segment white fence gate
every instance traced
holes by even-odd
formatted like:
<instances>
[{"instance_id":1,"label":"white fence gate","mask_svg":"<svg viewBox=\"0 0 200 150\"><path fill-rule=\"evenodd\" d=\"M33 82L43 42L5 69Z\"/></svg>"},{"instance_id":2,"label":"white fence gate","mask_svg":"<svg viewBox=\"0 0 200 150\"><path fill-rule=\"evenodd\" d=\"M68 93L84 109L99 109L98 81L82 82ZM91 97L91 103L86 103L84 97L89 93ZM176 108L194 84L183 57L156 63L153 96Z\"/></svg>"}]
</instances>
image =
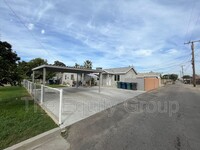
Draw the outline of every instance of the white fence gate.
<instances>
[{"instance_id":1,"label":"white fence gate","mask_svg":"<svg viewBox=\"0 0 200 150\"><path fill-rule=\"evenodd\" d=\"M62 109L63 93L63 89L52 88L47 86L41 85L43 84L38 84L31 82L27 80L23 80L23 85L27 90L29 93L34 99L34 101L35 101L42 106L43 109L46 106L44 105L43 105L45 101L49 101L48 100L49 95L50 97L54 96L55 98L58 97L59 101L59 108L55 108L58 109L59 115L58 113L58 118L56 121L54 117L53 120L55 120L57 124L61 125L62 123ZM45 109L45 111L49 111L47 110ZM51 115L50 117L52 117Z\"/></svg>"}]
</instances>

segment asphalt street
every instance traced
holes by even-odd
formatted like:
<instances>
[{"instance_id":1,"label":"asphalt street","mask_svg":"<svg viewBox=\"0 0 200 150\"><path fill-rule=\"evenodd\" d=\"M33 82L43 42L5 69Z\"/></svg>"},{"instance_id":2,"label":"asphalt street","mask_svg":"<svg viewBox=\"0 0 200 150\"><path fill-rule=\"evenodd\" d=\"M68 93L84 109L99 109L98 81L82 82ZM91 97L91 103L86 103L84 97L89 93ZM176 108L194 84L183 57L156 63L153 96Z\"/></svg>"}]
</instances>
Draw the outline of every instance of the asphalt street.
<instances>
[{"instance_id":1,"label":"asphalt street","mask_svg":"<svg viewBox=\"0 0 200 150\"><path fill-rule=\"evenodd\" d=\"M168 85L157 90L142 94L132 99L130 99L125 102L90 117L74 124L67 128L67 131L64 137L69 142L71 150L147 150L200 150L200 90L184 84L178 83L173 85Z\"/></svg>"}]
</instances>

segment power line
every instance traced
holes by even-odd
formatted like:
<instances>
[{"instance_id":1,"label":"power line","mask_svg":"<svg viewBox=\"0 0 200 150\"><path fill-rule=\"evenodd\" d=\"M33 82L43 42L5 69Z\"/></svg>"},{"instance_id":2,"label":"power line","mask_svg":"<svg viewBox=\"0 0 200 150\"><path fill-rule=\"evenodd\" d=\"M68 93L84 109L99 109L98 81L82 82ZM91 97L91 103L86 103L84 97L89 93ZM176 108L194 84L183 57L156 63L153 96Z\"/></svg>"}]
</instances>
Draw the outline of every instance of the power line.
<instances>
[{"instance_id":1,"label":"power line","mask_svg":"<svg viewBox=\"0 0 200 150\"><path fill-rule=\"evenodd\" d=\"M189 20L186 31L185 36L185 38L183 39L188 40L186 39L189 29L189 28L191 21L192 16L195 5L195 3L194 1L192 6L190 15Z\"/></svg>"},{"instance_id":2,"label":"power line","mask_svg":"<svg viewBox=\"0 0 200 150\"><path fill-rule=\"evenodd\" d=\"M168 70L172 68L179 67L179 66L189 62L191 61L187 61L185 62L179 63L175 65L167 66L163 67L159 67L152 69L151 70L154 71L158 71L163 69ZM149 70L151 69L139 69L145 71L151 71Z\"/></svg>"},{"instance_id":3,"label":"power line","mask_svg":"<svg viewBox=\"0 0 200 150\"><path fill-rule=\"evenodd\" d=\"M190 64L189 64L185 67L184 71L186 72L187 70L190 66Z\"/></svg>"},{"instance_id":4,"label":"power line","mask_svg":"<svg viewBox=\"0 0 200 150\"><path fill-rule=\"evenodd\" d=\"M189 58L187 54L187 59L183 60L182 62L178 62L164 63L160 66L159 66L156 64L155 64L151 66L156 66L154 70L158 70L163 69L170 68L182 65L186 63L191 62L189 61L190 57ZM146 71L150 70L145 68L140 70L145 70L143 71L148 70ZM162 66L166 65L165 66L165 67Z\"/></svg>"},{"instance_id":5,"label":"power line","mask_svg":"<svg viewBox=\"0 0 200 150\"><path fill-rule=\"evenodd\" d=\"M13 14L19 21L27 30L34 39L43 49L45 51L53 58L56 60L54 56L49 53L43 45L40 40L38 40L34 34L33 34L22 20L12 8L7 2L8 1L4 0L4 2L9 9Z\"/></svg>"},{"instance_id":6,"label":"power line","mask_svg":"<svg viewBox=\"0 0 200 150\"><path fill-rule=\"evenodd\" d=\"M183 69L184 65L181 65L182 71L182 76L184 76L184 72Z\"/></svg>"}]
</instances>

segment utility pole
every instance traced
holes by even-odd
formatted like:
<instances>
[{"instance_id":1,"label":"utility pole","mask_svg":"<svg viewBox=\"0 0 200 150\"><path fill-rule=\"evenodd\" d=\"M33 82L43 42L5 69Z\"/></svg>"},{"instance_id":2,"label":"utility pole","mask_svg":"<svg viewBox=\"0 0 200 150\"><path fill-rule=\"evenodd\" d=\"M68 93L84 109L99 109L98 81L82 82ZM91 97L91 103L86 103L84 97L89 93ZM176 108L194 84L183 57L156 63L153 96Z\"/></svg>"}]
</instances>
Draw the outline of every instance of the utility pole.
<instances>
[{"instance_id":1,"label":"utility pole","mask_svg":"<svg viewBox=\"0 0 200 150\"><path fill-rule=\"evenodd\" d=\"M182 73L182 82L183 80L184 73L183 69L184 65L181 65Z\"/></svg>"},{"instance_id":2,"label":"utility pole","mask_svg":"<svg viewBox=\"0 0 200 150\"><path fill-rule=\"evenodd\" d=\"M196 81L195 68L195 64L194 51L194 43L199 42L200 42L200 40L196 40L198 41L190 41L186 43L183 44L190 44L191 43L192 57L192 61L193 75L193 86L196 87Z\"/></svg>"},{"instance_id":3,"label":"utility pole","mask_svg":"<svg viewBox=\"0 0 200 150\"><path fill-rule=\"evenodd\" d=\"M183 69L184 65L181 66L182 70L182 78L184 76L184 72Z\"/></svg>"}]
</instances>

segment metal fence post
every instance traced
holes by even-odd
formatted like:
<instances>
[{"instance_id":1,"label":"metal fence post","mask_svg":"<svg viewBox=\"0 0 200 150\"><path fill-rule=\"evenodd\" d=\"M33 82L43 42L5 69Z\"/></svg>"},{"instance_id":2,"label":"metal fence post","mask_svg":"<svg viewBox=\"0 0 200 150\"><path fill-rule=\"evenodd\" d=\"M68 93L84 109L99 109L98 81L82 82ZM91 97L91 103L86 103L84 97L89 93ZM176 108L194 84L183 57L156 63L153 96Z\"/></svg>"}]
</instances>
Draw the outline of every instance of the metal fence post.
<instances>
[{"instance_id":1,"label":"metal fence post","mask_svg":"<svg viewBox=\"0 0 200 150\"><path fill-rule=\"evenodd\" d=\"M31 95L31 82L30 81L28 82L29 86L29 92Z\"/></svg>"},{"instance_id":2,"label":"metal fence post","mask_svg":"<svg viewBox=\"0 0 200 150\"><path fill-rule=\"evenodd\" d=\"M59 110L59 125L62 124L62 108L63 94L63 89L60 89L60 97Z\"/></svg>"},{"instance_id":3,"label":"metal fence post","mask_svg":"<svg viewBox=\"0 0 200 150\"><path fill-rule=\"evenodd\" d=\"M30 82L30 93L32 96L32 92L33 86L32 82Z\"/></svg>"},{"instance_id":4,"label":"metal fence post","mask_svg":"<svg viewBox=\"0 0 200 150\"><path fill-rule=\"evenodd\" d=\"M36 83L33 83L34 87L34 102L36 99Z\"/></svg>"},{"instance_id":5,"label":"metal fence post","mask_svg":"<svg viewBox=\"0 0 200 150\"><path fill-rule=\"evenodd\" d=\"M44 98L44 85L41 85L41 106L43 104Z\"/></svg>"},{"instance_id":6,"label":"metal fence post","mask_svg":"<svg viewBox=\"0 0 200 150\"><path fill-rule=\"evenodd\" d=\"M27 80L27 86L28 84L27 89L29 93L29 82Z\"/></svg>"}]
</instances>

